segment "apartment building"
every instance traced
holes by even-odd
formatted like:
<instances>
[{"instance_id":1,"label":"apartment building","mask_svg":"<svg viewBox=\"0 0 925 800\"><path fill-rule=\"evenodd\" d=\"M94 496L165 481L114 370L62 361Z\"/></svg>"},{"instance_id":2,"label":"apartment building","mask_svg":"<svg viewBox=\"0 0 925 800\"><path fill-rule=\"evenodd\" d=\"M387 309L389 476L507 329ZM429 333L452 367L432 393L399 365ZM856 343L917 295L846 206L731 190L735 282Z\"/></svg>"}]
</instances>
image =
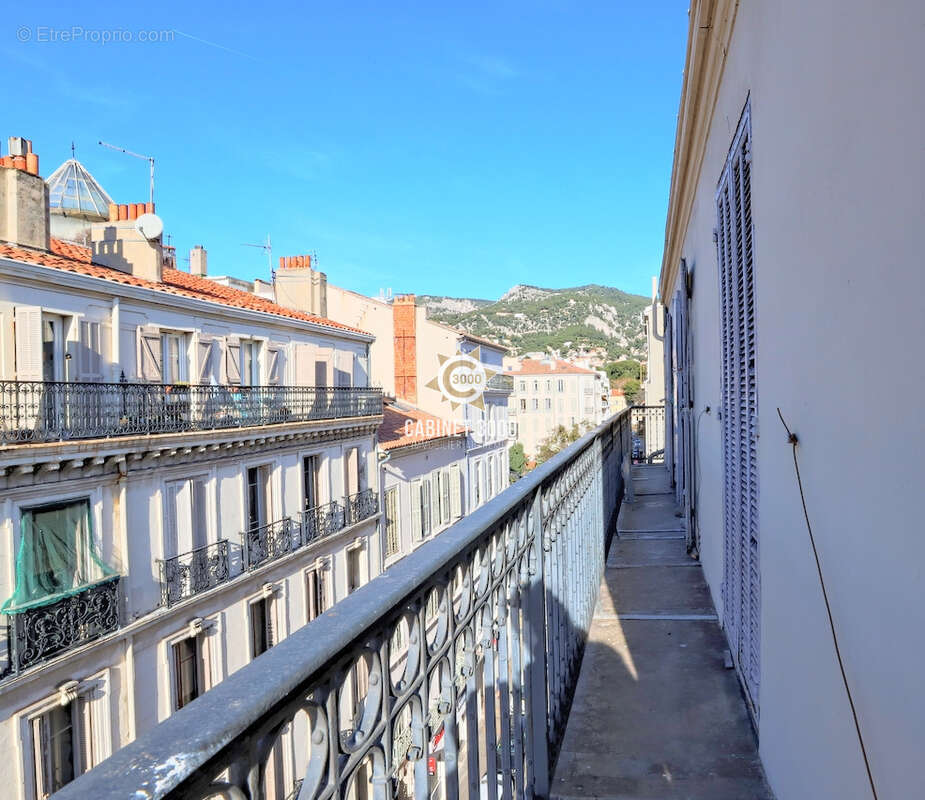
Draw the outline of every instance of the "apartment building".
<instances>
[{"instance_id":1,"label":"apartment building","mask_svg":"<svg viewBox=\"0 0 925 800\"><path fill-rule=\"evenodd\" d=\"M653 278L652 304L646 308L643 314L644 327L646 339L646 377L642 384L643 394L643 404L647 406L654 406L665 405L665 355L664 344L665 322L665 307L657 301L657 287L655 278Z\"/></svg>"},{"instance_id":2,"label":"apartment building","mask_svg":"<svg viewBox=\"0 0 925 800\"><path fill-rule=\"evenodd\" d=\"M599 371L576 365L550 355L538 358L526 358L509 362L505 373L512 381L513 390L509 400L509 414L516 427L516 439L521 442L528 457L535 457L543 441L561 426L571 430L576 424L581 428L593 427L603 421L609 402L606 379Z\"/></svg>"},{"instance_id":3,"label":"apartment building","mask_svg":"<svg viewBox=\"0 0 925 800\"><path fill-rule=\"evenodd\" d=\"M925 216L925 156L920 133L925 125L925 6L915 0L765 3L697 0L691 4L687 57L680 106L659 294L668 313L665 344L670 456L676 487L758 732L759 752L776 798L912 798L923 794L916 767L925 746L925 707L921 664L925 649L925 539L921 534L920 493L925 430L915 399L925 395L925 375L918 352L923 336L922 220ZM888 381L857 379L869 363Z\"/></svg>"},{"instance_id":4,"label":"apartment building","mask_svg":"<svg viewBox=\"0 0 925 800\"><path fill-rule=\"evenodd\" d=\"M79 217L89 248L50 236L49 186L40 177L30 141L14 138L0 166L0 554L3 635L0 653L0 776L6 797L34 800L48 795L246 664L381 570L376 432L382 417L381 391L368 387L370 333L208 280L205 249L191 252L192 274L164 266L160 222L150 204L109 205L105 221ZM284 800L301 775L299 730L287 728L275 745L265 796ZM76 198L97 193L74 166Z\"/></svg>"}]
</instances>

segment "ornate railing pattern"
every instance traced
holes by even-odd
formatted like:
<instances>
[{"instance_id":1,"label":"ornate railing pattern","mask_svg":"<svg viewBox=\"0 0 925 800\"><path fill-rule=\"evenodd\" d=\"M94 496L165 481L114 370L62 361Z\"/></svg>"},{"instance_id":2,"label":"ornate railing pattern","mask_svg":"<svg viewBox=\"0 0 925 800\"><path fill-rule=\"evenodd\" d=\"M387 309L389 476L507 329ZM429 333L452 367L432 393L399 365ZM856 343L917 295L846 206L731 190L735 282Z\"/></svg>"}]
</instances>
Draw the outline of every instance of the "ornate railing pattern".
<instances>
[{"instance_id":1,"label":"ornate railing pattern","mask_svg":"<svg viewBox=\"0 0 925 800\"><path fill-rule=\"evenodd\" d=\"M60 791L59 800L93 797L102 800L144 795L150 798L262 798L267 769L281 735L293 742L291 772L301 782L298 799L368 797L385 800L410 779L417 799L430 796L427 759L435 735L441 735L443 749L442 798L506 800L548 796L550 772L559 748L602 575L605 549L622 497L622 477L631 444L628 410L602 425L340 602L336 614L325 614L293 634L125 748ZM411 744L405 747L410 716Z\"/></svg>"},{"instance_id":2,"label":"ornate railing pattern","mask_svg":"<svg viewBox=\"0 0 925 800\"><path fill-rule=\"evenodd\" d=\"M242 535L242 542L245 568L253 569L267 562L275 560L296 550L302 546L300 524L288 517L245 531Z\"/></svg>"},{"instance_id":3,"label":"ornate railing pattern","mask_svg":"<svg viewBox=\"0 0 925 800\"><path fill-rule=\"evenodd\" d=\"M8 631L9 672L18 673L49 659L65 651L91 641L118 629L120 624L119 603L119 577L116 576L48 605L32 608L6 616Z\"/></svg>"},{"instance_id":4,"label":"ornate railing pattern","mask_svg":"<svg viewBox=\"0 0 925 800\"><path fill-rule=\"evenodd\" d=\"M346 511L342 504L333 501L304 511L300 515L302 541L304 546L342 530L346 525Z\"/></svg>"},{"instance_id":5,"label":"ornate railing pattern","mask_svg":"<svg viewBox=\"0 0 925 800\"><path fill-rule=\"evenodd\" d=\"M666 430L665 421L665 406L633 406L632 411L632 420L633 442L632 456L634 461L649 463L664 463Z\"/></svg>"},{"instance_id":6,"label":"ornate railing pattern","mask_svg":"<svg viewBox=\"0 0 925 800\"><path fill-rule=\"evenodd\" d=\"M163 561L158 561L163 605L169 607L180 601L217 586L229 580L231 576L229 556L229 543L227 538L219 541Z\"/></svg>"},{"instance_id":7,"label":"ornate railing pattern","mask_svg":"<svg viewBox=\"0 0 925 800\"><path fill-rule=\"evenodd\" d=\"M382 414L381 389L344 387L320 388L296 386L228 386L130 383L30 382L0 381L0 444L112 437L249 427Z\"/></svg>"},{"instance_id":8,"label":"ornate railing pattern","mask_svg":"<svg viewBox=\"0 0 925 800\"><path fill-rule=\"evenodd\" d=\"M346 517L346 524L350 525L355 524L374 515L378 512L378 497L376 492L370 488L348 496L345 503Z\"/></svg>"},{"instance_id":9,"label":"ornate railing pattern","mask_svg":"<svg viewBox=\"0 0 925 800\"><path fill-rule=\"evenodd\" d=\"M489 390L508 392L508 393L513 392L513 377L502 373L497 373L488 380L486 387Z\"/></svg>"}]
</instances>

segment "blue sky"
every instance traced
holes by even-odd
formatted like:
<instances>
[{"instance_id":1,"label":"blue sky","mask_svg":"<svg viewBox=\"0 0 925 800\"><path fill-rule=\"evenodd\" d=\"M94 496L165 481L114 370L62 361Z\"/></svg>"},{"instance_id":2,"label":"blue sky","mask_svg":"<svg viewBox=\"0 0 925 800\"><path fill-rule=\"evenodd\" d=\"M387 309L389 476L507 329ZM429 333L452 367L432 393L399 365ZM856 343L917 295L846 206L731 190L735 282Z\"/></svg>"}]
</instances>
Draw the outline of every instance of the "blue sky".
<instances>
[{"instance_id":1,"label":"blue sky","mask_svg":"<svg viewBox=\"0 0 925 800\"><path fill-rule=\"evenodd\" d=\"M196 243L208 248L210 273L268 278L265 256L241 243L262 241L270 232L276 257L316 251L330 282L371 295L388 286L397 292L495 298L517 282L554 287L599 283L647 294L660 265L675 126L687 30L687 2L492 2L315 2L269 5L228 3L88 4L35 2L7 15L0 50L7 90L18 102L8 104L3 134L32 138L46 176L77 147L77 155L118 202L144 202L148 193L147 164L97 146L101 139L156 158L156 207L182 257ZM172 42L99 42L111 31L176 30ZM78 41L49 41L73 30Z\"/></svg>"}]
</instances>

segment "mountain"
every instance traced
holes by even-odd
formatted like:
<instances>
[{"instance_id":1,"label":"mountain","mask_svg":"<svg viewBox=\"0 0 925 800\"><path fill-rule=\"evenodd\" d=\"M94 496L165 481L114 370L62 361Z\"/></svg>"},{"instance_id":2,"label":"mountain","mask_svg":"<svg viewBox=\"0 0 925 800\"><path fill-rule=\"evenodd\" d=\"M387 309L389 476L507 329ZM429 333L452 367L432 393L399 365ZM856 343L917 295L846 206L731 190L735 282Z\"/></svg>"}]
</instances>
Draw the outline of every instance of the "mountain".
<instances>
[{"instance_id":1,"label":"mountain","mask_svg":"<svg viewBox=\"0 0 925 800\"><path fill-rule=\"evenodd\" d=\"M526 285L518 285L511 288L498 301L434 296L419 296L418 302L427 306L429 317L507 345L516 354L535 351L559 350L564 358L595 347L610 360L632 357L642 360L645 356L645 341L642 312L651 301L645 297L624 292L616 288L596 285L559 289L549 289Z\"/></svg>"}]
</instances>

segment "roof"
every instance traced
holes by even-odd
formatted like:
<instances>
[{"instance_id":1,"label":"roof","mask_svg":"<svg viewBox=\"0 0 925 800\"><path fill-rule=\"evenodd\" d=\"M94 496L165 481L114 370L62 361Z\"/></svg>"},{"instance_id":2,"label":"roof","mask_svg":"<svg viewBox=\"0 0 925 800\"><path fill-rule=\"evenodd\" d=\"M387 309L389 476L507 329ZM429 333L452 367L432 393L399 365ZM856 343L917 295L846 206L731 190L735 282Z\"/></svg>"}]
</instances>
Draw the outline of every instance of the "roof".
<instances>
[{"instance_id":1,"label":"roof","mask_svg":"<svg viewBox=\"0 0 925 800\"><path fill-rule=\"evenodd\" d=\"M49 189L49 205L52 209L57 208L95 215L104 219L108 218L109 206L111 198L91 174L80 162L73 158L67 160L54 171L46 181Z\"/></svg>"},{"instance_id":2,"label":"roof","mask_svg":"<svg viewBox=\"0 0 925 800\"><path fill-rule=\"evenodd\" d=\"M324 318L287 308L262 297L174 269L163 268L161 283L138 277L113 268L91 263L91 250L81 245L52 238L50 252L0 243L0 257L57 269L178 296L265 313L311 323L337 330L370 336L367 332Z\"/></svg>"},{"instance_id":3,"label":"roof","mask_svg":"<svg viewBox=\"0 0 925 800\"><path fill-rule=\"evenodd\" d=\"M378 430L378 439L381 449L390 450L433 442L445 439L465 436L469 430L460 423L437 417L408 404L388 399L384 402L383 421ZM412 433L405 433L411 427Z\"/></svg>"},{"instance_id":4,"label":"roof","mask_svg":"<svg viewBox=\"0 0 925 800\"><path fill-rule=\"evenodd\" d=\"M531 359L524 359L519 362L518 368L505 370L506 374L515 375L578 374L596 375L596 371L581 367L560 359L545 359L541 360Z\"/></svg>"}]
</instances>

